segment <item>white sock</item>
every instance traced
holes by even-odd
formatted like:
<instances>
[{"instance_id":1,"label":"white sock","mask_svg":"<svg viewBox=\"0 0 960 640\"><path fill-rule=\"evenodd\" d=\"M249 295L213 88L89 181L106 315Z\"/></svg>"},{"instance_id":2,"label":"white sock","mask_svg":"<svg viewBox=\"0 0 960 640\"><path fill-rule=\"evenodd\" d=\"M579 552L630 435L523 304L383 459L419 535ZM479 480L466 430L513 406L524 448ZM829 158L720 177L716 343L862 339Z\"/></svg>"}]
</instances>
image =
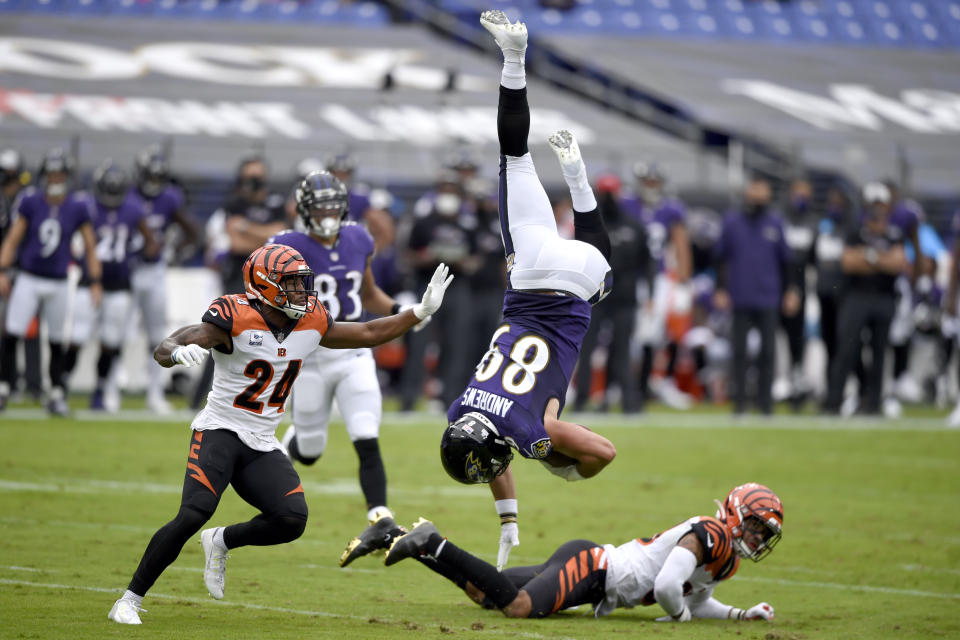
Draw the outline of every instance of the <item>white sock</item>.
<instances>
[{"instance_id":1,"label":"white sock","mask_svg":"<svg viewBox=\"0 0 960 640\"><path fill-rule=\"evenodd\" d=\"M126 600L134 604L139 608L142 604L143 596L136 594L128 589L123 593L122 599Z\"/></svg>"},{"instance_id":2,"label":"white sock","mask_svg":"<svg viewBox=\"0 0 960 640\"><path fill-rule=\"evenodd\" d=\"M585 165L581 159L576 163L569 164L561 163L561 170L565 180L570 190L573 207L575 211L582 212L588 212L597 208L597 201L588 180L586 172Z\"/></svg>"},{"instance_id":3,"label":"white sock","mask_svg":"<svg viewBox=\"0 0 960 640\"><path fill-rule=\"evenodd\" d=\"M387 507L383 506L377 506L372 508L368 511L367 518L369 522L373 522L378 519L381 514L385 512L388 517L393 517L392 513Z\"/></svg>"},{"instance_id":4,"label":"white sock","mask_svg":"<svg viewBox=\"0 0 960 640\"><path fill-rule=\"evenodd\" d=\"M213 543L225 549L228 548L227 547L224 541L224 526L216 529L213 536Z\"/></svg>"},{"instance_id":5,"label":"white sock","mask_svg":"<svg viewBox=\"0 0 960 640\"><path fill-rule=\"evenodd\" d=\"M518 61L505 59L504 62L501 77L501 85L509 89L519 90L526 87L525 65L522 60Z\"/></svg>"}]
</instances>

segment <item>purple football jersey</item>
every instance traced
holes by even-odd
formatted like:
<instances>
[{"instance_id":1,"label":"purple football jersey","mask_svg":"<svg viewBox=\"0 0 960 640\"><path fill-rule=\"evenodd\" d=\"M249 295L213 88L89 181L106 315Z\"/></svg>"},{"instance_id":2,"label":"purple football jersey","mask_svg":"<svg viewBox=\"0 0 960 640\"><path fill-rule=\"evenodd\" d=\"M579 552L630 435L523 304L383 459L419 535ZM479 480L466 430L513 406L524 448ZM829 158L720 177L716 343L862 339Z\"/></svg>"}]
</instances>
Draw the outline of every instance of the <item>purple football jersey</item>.
<instances>
[{"instance_id":1,"label":"purple football jersey","mask_svg":"<svg viewBox=\"0 0 960 640\"><path fill-rule=\"evenodd\" d=\"M290 246L298 251L315 274L315 286L318 299L336 321L358 321L363 313L360 291L368 259L374 251L374 240L365 228L355 223L347 222L342 225L335 246L328 248L304 232L286 231L271 238L269 242Z\"/></svg>"},{"instance_id":2,"label":"purple football jersey","mask_svg":"<svg viewBox=\"0 0 960 640\"><path fill-rule=\"evenodd\" d=\"M152 258L143 255L144 242L139 233L134 237L133 251L141 262L150 263L157 262L162 258L166 231L172 223L176 212L183 208L185 201L184 192L178 187L170 183L155 197L151 198L145 197L135 188L131 190L131 195L140 199L143 207L143 213L148 227L151 231L159 249L158 254Z\"/></svg>"},{"instance_id":3,"label":"purple football jersey","mask_svg":"<svg viewBox=\"0 0 960 640\"><path fill-rule=\"evenodd\" d=\"M685 223L686 213L683 203L674 199L664 199L655 207L651 207L643 203L639 198L631 197L622 199L621 204L624 211L634 219L644 225L647 233L648 247L652 259L657 263L659 270L664 270L663 256L670 239L670 232L673 225Z\"/></svg>"},{"instance_id":4,"label":"purple football jersey","mask_svg":"<svg viewBox=\"0 0 960 640\"><path fill-rule=\"evenodd\" d=\"M72 235L85 223L91 222L94 211L93 199L84 191L70 192L62 204L55 206L49 205L43 192L31 186L21 191L14 205L14 217L24 217L28 223L28 229L20 248L19 265L22 270L42 277L53 278L65 278L72 258L70 248Z\"/></svg>"},{"instance_id":5,"label":"purple football jersey","mask_svg":"<svg viewBox=\"0 0 960 640\"><path fill-rule=\"evenodd\" d=\"M131 255L132 243L140 222L143 217L142 201L136 194L130 193L120 207L110 208L96 202L93 223L97 240L97 255L102 265L102 281L104 290L111 291L130 289Z\"/></svg>"},{"instance_id":6,"label":"purple football jersey","mask_svg":"<svg viewBox=\"0 0 960 640\"><path fill-rule=\"evenodd\" d=\"M360 221L363 219L365 213L370 207L369 191L367 189L358 187L349 191L349 216L351 220Z\"/></svg>"},{"instance_id":7,"label":"purple football jersey","mask_svg":"<svg viewBox=\"0 0 960 640\"><path fill-rule=\"evenodd\" d=\"M562 412L570 378L578 358L582 341L590 324L591 305L581 298L523 291L507 290L504 296L503 321L494 335L493 347L478 366L465 391L448 409L448 419L451 424L467 412L479 411L490 419L504 438L525 458L545 458L552 450L552 443L543 426L543 416L548 400L558 398Z\"/></svg>"},{"instance_id":8,"label":"purple football jersey","mask_svg":"<svg viewBox=\"0 0 960 640\"><path fill-rule=\"evenodd\" d=\"M915 200L899 200L893 207L890 214L889 223L894 226L898 227L902 232L905 238L909 241L911 232L919 223L923 215L921 206Z\"/></svg>"}]
</instances>

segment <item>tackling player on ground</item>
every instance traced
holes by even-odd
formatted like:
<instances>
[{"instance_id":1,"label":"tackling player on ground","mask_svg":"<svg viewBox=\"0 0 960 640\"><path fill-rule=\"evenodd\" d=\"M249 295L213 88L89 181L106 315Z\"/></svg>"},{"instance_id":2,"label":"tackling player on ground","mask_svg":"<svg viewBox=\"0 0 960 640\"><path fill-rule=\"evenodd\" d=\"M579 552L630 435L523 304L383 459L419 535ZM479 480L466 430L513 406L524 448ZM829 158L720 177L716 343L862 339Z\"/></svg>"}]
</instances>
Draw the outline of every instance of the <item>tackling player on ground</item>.
<instances>
[{"instance_id":1,"label":"tackling player on ground","mask_svg":"<svg viewBox=\"0 0 960 640\"><path fill-rule=\"evenodd\" d=\"M713 597L716 585L736 574L742 557L757 561L769 554L782 536L783 504L772 490L752 482L732 489L715 517L694 516L650 538L638 538L618 546L597 544L586 540L572 540L560 546L544 564L506 569L502 572L443 538L432 523L421 518L409 533L393 539L384 563L391 565L411 556L458 585L473 600L487 608L499 608L507 617L540 618L568 608L590 603L597 617L607 615L617 608L659 604L668 615L657 620L683 622L696 618L751 620L773 620L774 608L762 602L746 610L722 603Z\"/></svg>"},{"instance_id":2,"label":"tackling player on ground","mask_svg":"<svg viewBox=\"0 0 960 640\"><path fill-rule=\"evenodd\" d=\"M516 491L509 465L514 448L524 457L540 460L550 472L571 481L594 476L613 460L616 452L610 441L584 427L560 419L569 382L590 322L591 307L610 291L613 279L609 264L610 243L574 137L567 131L559 131L548 138L570 191L574 212L575 240L560 238L549 199L539 180L527 144L530 121L524 66L527 32L523 23L511 24L501 10L483 12L480 24L493 35L504 56L497 124L500 147L500 226L507 262L509 286L503 301L503 320L463 394L448 408L448 425L441 442L442 465L451 477L463 483L490 483L502 525L497 567L505 566L510 549L518 543Z\"/></svg>"},{"instance_id":3,"label":"tackling player on ground","mask_svg":"<svg viewBox=\"0 0 960 640\"><path fill-rule=\"evenodd\" d=\"M293 422L281 441L292 460L308 465L314 464L325 452L331 411L335 399L359 460L359 480L367 504L367 518L371 524L382 518L391 518L392 514L387 507L387 483L378 441L382 409L382 399L373 356L370 348L336 350L319 348L307 359L293 388ZM359 320L365 310L382 317L401 312L401 305L381 290L375 281L371 269L375 241L364 227L347 219L351 214L347 187L328 171L314 171L301 180L295 192L296 210L308 232L286 231L271 238L270 242L290 246L300 253L314 273L318 299L336 322ZM384 527L396 527L391 519Z\"/></svg>"},{"instance_id":4,"label":"tackling player on ground","mask_svg":"<svg viewBox=\"0 0 960 640\"><path fill-rule=\"evenodd\" d=\"M242 269L246 294L225 295L212 302L199 324L184 327L161 342L153 356L163 367L199 365L211 348L215 365L213 384L204 409L194 418L180 509L175 518L155 532L125 593L114 605L107 616L117 623L140 624L141 598L179 554L186 541L200 530L213 514L228 483L247 502L261 511L247 522L203 530L201 537L205 558L204 581L212 598L223 598L226 550L249 545L272 545L293 541L302 534L308 516L301 482L275 435L287 398L304 360L319 347L355 349L377 345L402 335L437 310L452 279L445 264L438 267L420 303L402 313L364 323L336 323L316 300L311 269L293 248L269 243L253 252Z\"/></svg>"}]
</instances>

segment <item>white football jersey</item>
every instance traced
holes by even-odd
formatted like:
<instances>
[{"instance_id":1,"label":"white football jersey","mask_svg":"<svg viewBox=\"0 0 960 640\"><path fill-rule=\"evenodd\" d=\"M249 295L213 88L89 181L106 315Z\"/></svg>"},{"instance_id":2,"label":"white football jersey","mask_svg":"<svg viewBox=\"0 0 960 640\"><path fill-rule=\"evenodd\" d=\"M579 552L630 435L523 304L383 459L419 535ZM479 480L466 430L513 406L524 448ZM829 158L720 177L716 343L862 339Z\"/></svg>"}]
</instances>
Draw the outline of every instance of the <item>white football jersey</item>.
<instances>
[{"instance_id":1,"label":"white football jersey","mask_svg":"<svg viewBox=\"0 0 960 640\"><path fill-rule=\"evenodd\" d=\"M703 561L683 586L685 596L694 595L715 587L717 583L732 576L739 567L739 558L734 551L730 532L726 525L713 517L695 516L651 538L639 538L618 546L604 545L604 554L599 566L607 569L605 584L606 598L596 606L595 615L606 615L619 607L648 606L656 603L654 595L654 583L668 556L681 538L692 531L699 540L703 548Z\"/></svg>"},{"instance_id":2,"label":"white football jersey","mask_svg":"<svg viewBox=\"0 0 960 640\"><path fill-rule=\"evenodd\" d=\"M285 327L289 333L274 334L259 311L252 306L243 293L221 297L213 301L202 319L227 331L231 337L231 347L213 349L212 355L215 365L212 388L208 395L205 408L195 417L191 426L194 430L225 429L234 431L247 446L262 451L282 448L274 433L284 413L286 401L307 356L317 350L321 339L331 324L327 311L319 303L300 320Z\"/></svg>"}]
</instances>

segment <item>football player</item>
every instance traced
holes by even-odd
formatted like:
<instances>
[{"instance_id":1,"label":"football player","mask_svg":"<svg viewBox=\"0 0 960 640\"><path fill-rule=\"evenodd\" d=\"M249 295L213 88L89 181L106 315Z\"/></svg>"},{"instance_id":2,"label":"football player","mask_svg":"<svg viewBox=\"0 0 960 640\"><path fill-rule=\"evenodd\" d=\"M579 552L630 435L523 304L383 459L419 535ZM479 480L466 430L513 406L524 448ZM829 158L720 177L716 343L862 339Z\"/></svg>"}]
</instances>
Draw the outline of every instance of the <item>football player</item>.
<instances>
[{"instance_id":1,"label":"football player","mask_svg":"<svg viewBox=\"0 0 960 640\"><path fill-rule=\"evenodd\" d=\"M448 475L462 483L489 483L501 521L498 567L505 565L510 549L518 543L517 502L510 462L513 448L523 456L541 461L550 472L571 481L595 476L615 458L615 448L609 440L579 425L560 419L570 378L590 321L591 307L610 291L613 276L609 266L610 244L576 141L569 131L558 131L548 141L560 161L562 174L570 190L574 213L575 239L563 239L558 233L552 207L537 175L527 144L530 120L524 68L527 32L523 23L511 24L501 10L483 12L480 23L493 35L504 56L499 94L498 133L500 144L500 224L508 271L508 289L504 295L503 320L464 392L448 407L448 426L441 440L441 458Z\"/></svg>"},{"instance_id":2,"label":"football player","mask_svg":"<svg viewBox=\"0 0 960 640\"><path fill-rule=\"evenodd\" d=\"M281 544L297 539L306 527L307 509L301 481L274 434L289 394L306 358L319 347L355 349L377 345L402 335L437 310L452 279L445 264L439 266L420 303L402 313L364 323L335 322L323 306L317 303L313 272L297 251L285 245L268 244L252 252L242 269L246 294L224 295L210 304L200 323L180 329L161 342L153 356L163 367L199 365L211 348L215 365L213 384L204 409L194 418L181 503L177 516L154 534L125 593L113 606L107 617L121 624L140 624L141 599L167 566L175 560L187 539L195 535L213 514L226 486L231 483L239 496L262 512L247 522L203 530L201 537L205 558L204 581L212 598L223 598L227 550L244 546Z\"/></svg>"},{"instance_id":3,"label":"football player","mask_svg":"<svg viewBox=\"0 0 960 640\"><path fill-rule=\"evenodd\" d=\"M46 406L51 415L64 416L69 413L65 397L65 326L69 320L68 309L69 288L67 270L71 260L71 239L75 232L80 232L84 243L92 304L98 307L102 295L101 266L96 254L96 242L92 224L94 204L87 192L70 190L74 163L64 150L56 148L46 154L39 169L37 187L27 187L19 193L13 208L14 219L0 249L0 297L10 296L6 321L6 332L21 339L26 334L29 324L38 311L46 324L50 350L49 373L51 387ZM11 292L10 270L17 259L20 271ZM9 388L0 382L0 408L5 403Z\"/></svg>"},{"instance_id":4,"label":"football player","mask_svg":"<svg viewBox=\"0 0 960 640\"><path fill-rule=\"evenodd\" d=\"M667 614L656 621L688 622L693 618L749 620L773 620L775 609L764 601L746 610L722 603L713 597L716 586L736 573L743 557L757 562L769 554L782 536L783 508L780 499L766 486L750 483L733 488L715 516L694 516L654 536L634 539L619 546L597 544L587 540L574 540L564 543L543 564L506 569L502 572L443 538L431 522L421 518L410 532L392 539L384 562L389 566L411 556L454 583L474 601L486 608L498 608L509 618L542 618L566 608L592 604L596 618L610 613L617 608L658 604Z\"/></svg>"},{"instance_id":5,"label":"football player","mask_svg":"<svg viewBox=\"0 0 960 640\"><path fill-rule=\"evenodd\" d=\"M139 310L151 353L164 337L167 329L166 264L163 253L166 234L173 224L182 230L184 242L195 242L199 236L199 230L187 212L185 195L182 189L171 181L168 162L159 146L150 144L135 157L135 193L141 200L148 232L135 235L133 247L135 262L131 276L131 281L134 303ZM148 381L146 400L148 409L157 414L168 413L171 409L164 396L164 369L154 362L147 364ZM146 240L149 235L156 246L155 252L146 251Z\"/></svg>"},{"instance_id":6,"label":"football player","mask_svg":"<svg viewBox=\"0 0 960 640\"><path fill-rule=\"evenodd\" d=\"M379 448L378 439L382 410L382 399L371 349L338 350L319 348L308 357L293 388L293 423L284 435L282 443L292 460L308 465L314 464L325 452L332 406L335 400L359 459L359 480L365 497L369 522L392 515L387 508L386 476ZM295 191L296 209L307 232L287 231L270 238L270 242L290 246L302 255L314 273L318 299L336 322L360 320L365 310L382 317L398 313L402 307L376 285L371 269L375 241L364 227L348 219L350 207L346 186L328 171L314 171L301 180Z\"/></svg>"},{"instance_id":7,"label":"football player","mask_svg":"<svg viewBox=\"0 0 960 640\"><path fill-rule=\"evenodd\" d=\"M105 405L105 397L113 364L119 356L125 335L131 307L131 247L134 236L140 232L145 240L143 254L150 259L157 254L158 248L145 219L141 200L131 192L129 179L125 171L108 159L95 172L93 178L93 190L95 205L93 224L97 242L96 252L102 268L103 301L98 310L89 305L89 276L84 275L76 296L72 337L67 359L67 372L71 371L76 361L77 354L96 326L100 342L100 352L97 364L97 383L90 401L90 408L95 410L116 409L120 406L115 393L111 393Z\"/></svg>"}]
</instances>

